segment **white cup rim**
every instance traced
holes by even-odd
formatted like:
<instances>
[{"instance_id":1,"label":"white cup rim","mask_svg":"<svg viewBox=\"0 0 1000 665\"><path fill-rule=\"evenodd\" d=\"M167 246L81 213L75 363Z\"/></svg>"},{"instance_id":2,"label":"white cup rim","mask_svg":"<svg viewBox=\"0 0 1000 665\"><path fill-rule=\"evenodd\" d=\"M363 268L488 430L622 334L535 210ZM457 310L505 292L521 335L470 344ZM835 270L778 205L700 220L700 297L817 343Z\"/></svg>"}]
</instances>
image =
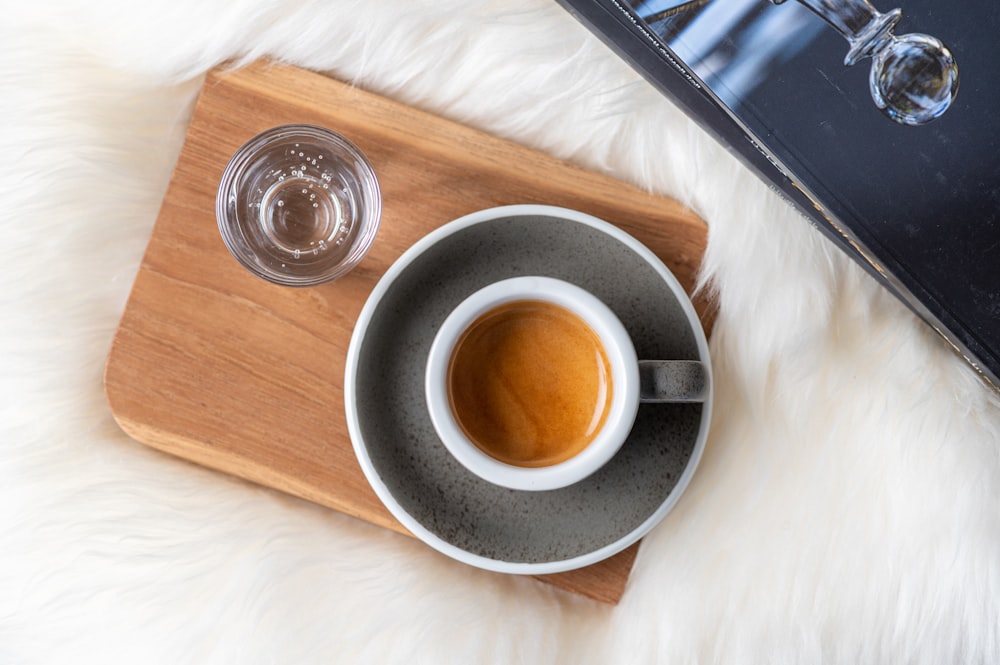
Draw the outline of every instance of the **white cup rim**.
<instances>
[{"instance_id":1,"label":"white cup rim","mask_svg":"<svg viewBox=\"0 0 1000 665\"><path fill-rule=\"evenodd\" d=\"M623 324L608 306L590 292L569 282L551 277L530 275L504 279L479 289L456 306L441 325L430 347L425 374L425 394L431 421L441 441L458 462L484 480L512 489L538 491L557 489L571 485L594 473L614 456L626 440L638 411L639 397L638 359L630 337ZM612 398L605 424L587 447L569 459L549 466L523 467L504 463L483 452L466 435L452 412L448 392L448 369L453 349L468 327L483 314L504 304L525 300L540 300L562 306L580 316L600 339L609 360L612 378Z\"/></svg>"}]
</instances>

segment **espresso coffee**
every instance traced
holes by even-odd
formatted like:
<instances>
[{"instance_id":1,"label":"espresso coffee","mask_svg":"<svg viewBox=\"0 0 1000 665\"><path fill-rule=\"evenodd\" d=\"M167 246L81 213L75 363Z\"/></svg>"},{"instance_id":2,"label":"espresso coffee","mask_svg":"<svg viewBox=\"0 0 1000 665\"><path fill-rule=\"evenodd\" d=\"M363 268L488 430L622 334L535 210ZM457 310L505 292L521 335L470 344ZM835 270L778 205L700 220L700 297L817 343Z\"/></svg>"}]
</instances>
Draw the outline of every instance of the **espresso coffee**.
<instances>
[{"instance_id":1,"label":"espresso coffee","mask_svg":"<svg viewBox=\"0 0 1000 665\"><path fill-rule=\"evenodd\" d=\"M453 414L468 438L484 452L502 462L523 467L538 467L556 464L572 457L587 447L604 425L612 402L613 389L610 362L598 336L578 315L558 305L538 300L522 300L501 305L482 315L469 326L454 348L449 365L449 398Z\"/></svg>"}]
</instances>

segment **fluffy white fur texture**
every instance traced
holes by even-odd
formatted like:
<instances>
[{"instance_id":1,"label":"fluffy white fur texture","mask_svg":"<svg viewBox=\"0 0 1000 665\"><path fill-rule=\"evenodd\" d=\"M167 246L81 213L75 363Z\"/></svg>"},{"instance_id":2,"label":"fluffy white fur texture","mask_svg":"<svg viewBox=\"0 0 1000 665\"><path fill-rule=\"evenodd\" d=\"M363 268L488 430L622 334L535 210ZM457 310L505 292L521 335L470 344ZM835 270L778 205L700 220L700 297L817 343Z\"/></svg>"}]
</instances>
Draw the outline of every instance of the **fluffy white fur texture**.
<instances>
[{"instance_id":1,"label":"fluffy white fur texture","mask_svg":"<svg viewBox=\"0 0 1000 665\"><path fill-rule=\"evenodd\" d=\"M5 3L0 21L0 267L0 663L997 663L1000 659L1000 400L933 334L551 0L383 0L379 2L300 0L46 0ZM679 507L644 541L623 602L612 609L524 579L494 575L457 564L404 537L149 450L126 437L114 424L102 392L102 366L176 157L202 73L220 62L268 55L303 65L682 200L711 226L703 281L718 297L720 312L713 339L718 414L701 467Z\"/></svg>"}]
</instances>

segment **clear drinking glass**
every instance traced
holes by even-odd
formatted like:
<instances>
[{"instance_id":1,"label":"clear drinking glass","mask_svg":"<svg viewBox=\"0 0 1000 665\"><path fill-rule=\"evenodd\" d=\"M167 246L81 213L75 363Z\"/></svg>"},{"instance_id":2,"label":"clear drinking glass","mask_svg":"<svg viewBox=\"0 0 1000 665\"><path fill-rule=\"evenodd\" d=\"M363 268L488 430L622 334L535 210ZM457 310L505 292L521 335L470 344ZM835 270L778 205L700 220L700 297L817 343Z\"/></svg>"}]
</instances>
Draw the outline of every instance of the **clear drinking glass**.
<instances>
[{"instance_id":1,"label":"clear drinking glass","mask_svg":"<svg viewBox=\"0 0 1000 665\"><path fill-rule=\"evenodd\" d=\"M273 283L290 286L310 286L336 279L356 266L371 247L380 222L381 196L378 182L370 162L354 144L335 132L314 125L294 124L275 127L254 137L235 153L222 175L216 199L217 220L224 243L235 258L252 273Z\"/></svg>"}]
</instances>

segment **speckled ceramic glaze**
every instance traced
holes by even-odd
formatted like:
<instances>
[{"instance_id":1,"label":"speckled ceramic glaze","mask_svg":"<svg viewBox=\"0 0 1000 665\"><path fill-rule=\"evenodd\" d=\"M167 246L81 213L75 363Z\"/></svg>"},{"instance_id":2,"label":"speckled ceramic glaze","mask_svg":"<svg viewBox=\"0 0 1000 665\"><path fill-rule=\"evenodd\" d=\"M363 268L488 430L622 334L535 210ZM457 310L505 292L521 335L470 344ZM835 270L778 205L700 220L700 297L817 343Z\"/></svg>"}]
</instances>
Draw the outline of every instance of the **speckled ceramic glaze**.
<instances>
[{"instance_id":1,"label":"speckled ceramic glaze","mask_svg":"<svg viewBox=\"0 0 1000 665\"><path fill-rule=\"evenodd\" d=\"M671 509L688 483L704 447L711 407L711 385L705 403L642 405L627 441L609 463L586 479L563 489L538 492L513 490L491 484L468 471L453 458L438 439L429 417L423 388L426 359L435 332L454 307L472 293L493 282L520 275L544 275L568 281L593 293L612 309L626 327L641 358L700 359L710 371L707 343L693 308L676 279L649 250L616 227L579 212L545 206L510 206L476 212L435 230L403 254L378 283L359 317L348 352L345 393L349 430L360 464L377 495L408 530L441 552L472 565L503 572L541 574L567 570L595 563L633 544Z\"/></svg>"}]
</instances>

